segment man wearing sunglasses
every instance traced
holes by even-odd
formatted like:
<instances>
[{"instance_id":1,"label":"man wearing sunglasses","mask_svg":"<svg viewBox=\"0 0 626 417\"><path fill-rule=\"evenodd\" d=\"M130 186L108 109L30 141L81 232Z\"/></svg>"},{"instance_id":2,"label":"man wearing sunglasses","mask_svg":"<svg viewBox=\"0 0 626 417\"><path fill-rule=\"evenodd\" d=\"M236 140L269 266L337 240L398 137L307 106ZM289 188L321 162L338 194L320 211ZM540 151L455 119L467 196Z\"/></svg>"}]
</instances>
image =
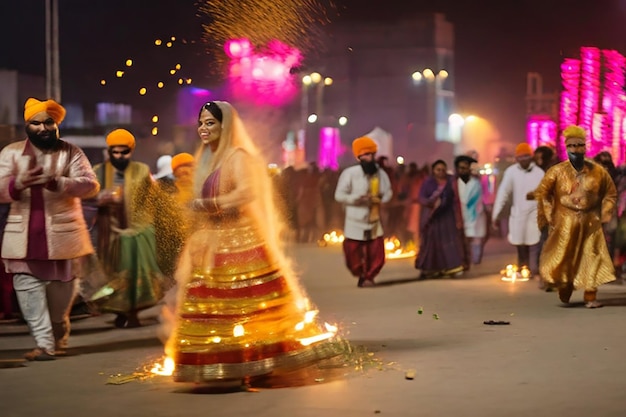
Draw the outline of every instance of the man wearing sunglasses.
<instances>
[{"instance_id":1,"label":"man wearing sunglasses","mask_svg":"<svg viewBox=\"0 0 626 417\"><path fill-rule=\"evenodd\" d=\"M550 168L541 182L535 194L538 202L538 214L537 219L539 227L547 230L547 238L543 246L540 261L540 271L543 278L558 289L559 299L565 304L569 303L573 290L584 289L583 299L587 308L597 308L603 305L596 299L597 288L601 285L615 280L615 270L604 235L602 225L610 221L615 209L617 194L615 185L608 171L601 165L586 157L587 135L586 129L572 124L563 131L568 159Z\"/></svg>"},{"instance_id":2,"label":"man wearing sunglasses","mask_svg":"<svg viewBox=\"0 0 626 417\"><path fill-rule=\"evenodd\" d=\"M105 272L110 280L109 284L96 293L92 298L96 300L102 298L100 308L103 312L115 313L117 316L114 322L116 327L137 327L141 325L138 316L140 310L154 305L161 299L164 279L156 260L154 221L154 207L156 184L151 175L149 166L141 162L133 161L132 157L136 142L132 133L124 129L115 129L106 136L109 160L93 167L102 188L97 200L98 209L97 224L97 252Z\"/></svg>"}]
</instances>

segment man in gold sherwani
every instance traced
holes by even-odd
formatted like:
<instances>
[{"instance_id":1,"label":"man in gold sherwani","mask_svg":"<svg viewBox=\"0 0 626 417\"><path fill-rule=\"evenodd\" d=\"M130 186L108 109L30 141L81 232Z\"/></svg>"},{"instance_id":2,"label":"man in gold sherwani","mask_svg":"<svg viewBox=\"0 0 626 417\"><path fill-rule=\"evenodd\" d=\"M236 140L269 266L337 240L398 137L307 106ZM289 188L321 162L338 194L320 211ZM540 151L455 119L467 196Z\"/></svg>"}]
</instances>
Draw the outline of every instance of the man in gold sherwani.
<instances>
[{"instance_id":1,"label":"man in gold sherwani","mask_svg":"<svg viewBox=\"0 0 626 417\"><path fill-rule=\"evenodd\" d=\"M573 290L583 288L585 305L589 309L603 306L596 300L597 286L615 280L614 266L603 235L602 224L609 221L615 208L616 198L616 189L608 172L600 165L585 157L586 145L586 131L578 126L570 126L563 131L568 158L547 171L536 192L538 203L538 225L540 229L548 227L549 233L541 253L540 262L540 273L543 279L557 287L560 300L564 303L569 303Z\"/></svg>"}]
</instances>

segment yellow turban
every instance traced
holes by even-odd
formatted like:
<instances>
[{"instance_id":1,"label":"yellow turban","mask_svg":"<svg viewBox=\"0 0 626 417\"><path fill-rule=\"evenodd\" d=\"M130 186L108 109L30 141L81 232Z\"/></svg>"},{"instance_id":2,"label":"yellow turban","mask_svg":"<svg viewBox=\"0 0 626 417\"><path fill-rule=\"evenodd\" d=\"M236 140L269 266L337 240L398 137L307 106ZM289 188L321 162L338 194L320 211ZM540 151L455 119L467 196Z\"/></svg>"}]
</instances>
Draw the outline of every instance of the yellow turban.
<instances>
[{"instance_id":1,"label":"yellow turban","mask_svg":"<svg viewBox=\"0 0 626 417\"><path fill-rule=\"evenodd\" d=\"M565 138L565 140L572 138L579 138L585 140L586 140L586 132L582 127L574 125L570 125L563 131L563 135Z\"/></svg>"},{"instance_id":2,"label":"yellow turban","mask_svg":"<svg viewBox=\"0 0 626 417\"><path fill-rule=\"evenodd\" d=\"M179 153L173 157L171 163L171 167L172 171L174 171L179 167L183 165L192 164L194 163L194 158L191 154L187 153Z\"/></svg>"},{"instance_id":3,"label":"yellow turban","mask_svg":"<svg viewBox=\"0 0 626 417\"><path fill-rule=\"evenodd\" d=\"M532 155L533 153L531 146L527 143L523 142L525 143L522 143L518 144L515 150L515 157L521 156L524 155Z\"/></svg>"},{"instance_id":4,"label":"yellow turban","mask_svg":"<svg viewBox=\"0 0 626 417\"><path fill-rule=\"evenodd\" d=\"M65 108L55 101L51 99L45 101L41 101L34 98L30 98L25 102L24 113L24 120L28 121L37 114L43 112L47 113L55 122L56 124L60 124L64 120L66 113Z\"/></svg>"},{"instance_id":5,"label":"yellow turban","mask_svg":"<svg viewBox=\"0 0 626 417\"><path fill-rule=\"evenodd\" d=\"M116 129L109 133L106 138L106 142L108 147L121 146L126 146L131 149L135 149L135 138L128 130L122 129Z\"/></svg>"},{"instance_id":6,"label":"yellow turban","mask_svg":"<svg viewBox=\"0 0 626 417\"><path fill-rule=\"evenodd\" d=\"M363 136L356 139L352 142L352 148L354 156L357 158L362 155L368 153L377 153L377 146L376 142L367 136Z\"/></svg>"}]
</instances>

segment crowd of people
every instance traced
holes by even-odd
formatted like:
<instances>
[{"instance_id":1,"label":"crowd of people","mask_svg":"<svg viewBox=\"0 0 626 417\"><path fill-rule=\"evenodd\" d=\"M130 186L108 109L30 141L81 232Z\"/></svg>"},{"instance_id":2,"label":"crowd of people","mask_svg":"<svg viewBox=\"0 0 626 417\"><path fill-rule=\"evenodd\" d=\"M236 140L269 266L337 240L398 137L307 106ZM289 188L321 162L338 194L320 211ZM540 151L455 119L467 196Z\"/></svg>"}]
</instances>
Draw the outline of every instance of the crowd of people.
<instances>
[{"instance_id":1,"label":"crowd of people","mask_svg":"<svg viewBox=\"0 0 626 417\"><path fill-rule=\"evenodd\" d=\"M416 163L391 167L373 139L361 136L351 143L356 163L339 171L321 170L312 162L304 169L286 168L273 176L235 108L227 102L215 101L204 104L198 114L198 146L196 152L160 156L155 169L132 158L137 144L131 131L116 128L106 136L107 160L93 167L81 149L60 139L59 128L66 111L57 101L30 99L24 105L26 139L9 144L0 153L0 209L3 269L0 279L2 318L15 314L13 293L37 347L24 355L29 360L52 360L66 349L70 330L69 314L77 296L100 313L115 313L114 326L126 329L141 326L138 312L164 300L161 331L168 355L176 361L176 381L238 380L268 373L275 369L297 367L338 354L333 332L319 322L318 312L301 285L282 246L285 242L315 242L332 229L344 232L343 250L346 266L359 287L372 287L385 262L384 237L394 236L418 249L415 264L418 279L462 276L470 267L481 263L486 240L498 231L517 249L517 266L527 268L546 291L557 291L561 302L568 303L574 289L583 289L587 308L602 307L596 298L597 287L619 277L626 255L626 169L615 166L608 151L586 159L586 131L575 125L563 131L568 159L559 162L553 149L544 145L534 150L525 142L515 148L514 162L500 173L493 203L477 170L476 155L456 155L451 170L443 159L420 168Z\"/></svg>"}]
</instances>

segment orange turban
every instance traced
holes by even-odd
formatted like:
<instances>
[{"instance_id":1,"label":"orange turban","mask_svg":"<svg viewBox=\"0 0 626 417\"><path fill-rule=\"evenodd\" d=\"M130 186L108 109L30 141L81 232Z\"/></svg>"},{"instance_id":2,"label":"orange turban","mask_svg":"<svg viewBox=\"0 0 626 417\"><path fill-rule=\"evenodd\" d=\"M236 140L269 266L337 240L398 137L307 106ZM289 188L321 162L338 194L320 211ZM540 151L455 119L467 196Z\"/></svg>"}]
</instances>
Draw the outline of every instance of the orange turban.
<instances>
[{"instance_id":1,"label":"orange turban","mask_svg":"<svg viewBox=\"0 0 626 417\"><path fill-rule=\"evenodd\" d=\"M517 157L525 155L532 155L533 153L531 146L527 143L523 142L525 143L522 143L518 144L515 150L515 157Z\"/></svg>"},{"instance_id":2,"label":"orange turban","mask_svg":"<svg viewBox=\"0 0 626 417\"><path fill-rule=\"evenodd\" d=\"M191 154L187 153L179 153L173 157L171 163L171 167L172 171L174 171L179 167L183 165L187 165L195 163L194 162L194 158Z\"/></svg>"},{"instance_id":3,"label":"orange turban","mask_svg":"<svg viewBox=\"0 0 626 417\"><path fill-rule=\"evenodd\" d=\"M586 140L586 132L582 127L574 125L570 125L563 131L563 135L565 138L565 140L572 138L579 138L585 140Z\"/></svg>"},{"instance_id":4,"label":"orange turban","mask_svg":"<svg viewBox=\"0 0 626 417\"><path fill-rule=\"evenodd\" d=\"M370 138L365 136L355 139L352 143L352 148L354 156L357 158L362 155L368 153L376 153L378 147L375 141Z\"/></svg>"},{"instance_id":5,"label":"orange turban","mask_svg":"<svg viewBox=\"0 0 626 417\"><path fill-rule=\"evenodd\" d=\"M55 101L51 99L45 101L41 101L34 98L28 98L25 103L24 112L24 120L28 121L37 114L43 112L47 113L55 122L56 124L60 124L64 120L66 113L65 108Z\"/></svg>"},{"instance_id":6,"label":"orange turban","mask_svg":"<svg viewBox=\"0 0 626 417\"><path fill-rule=\"evenodd\" d=\"M135 147L135 138L128 130L122 129L116 129L109 133L106 138L106 142L108 147L121 146L126 146L132 149L136 148Z\"/></svg>"}]
</instances>

